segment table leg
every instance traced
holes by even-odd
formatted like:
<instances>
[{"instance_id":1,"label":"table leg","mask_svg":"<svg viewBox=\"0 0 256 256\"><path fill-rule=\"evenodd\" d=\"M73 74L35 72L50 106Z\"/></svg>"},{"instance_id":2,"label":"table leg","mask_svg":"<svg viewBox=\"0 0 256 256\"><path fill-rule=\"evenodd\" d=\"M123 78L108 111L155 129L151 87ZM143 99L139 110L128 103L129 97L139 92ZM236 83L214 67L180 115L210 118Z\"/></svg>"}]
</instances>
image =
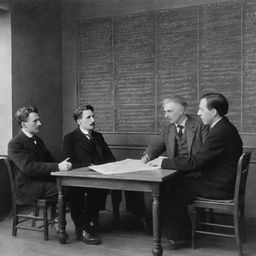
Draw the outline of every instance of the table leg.
<instances>
[{"instance_id":1,"label":"table leg","mask_svg":"<svg viewBox=\"0 0 256 256\"><path fill-rule=\"evenodd\" d=\"M67 235L65 228L66 224L66 217L65 219L66 211L65 201L64 198L62 188L63 187L59 186L58 193L58 207L59 225L59 230L57 235L58 237L58 239L61 244L65 244L68 237L68 233Z\"/></svg>"},{"instance_id":2,"label":"table leg","mask_svg":"<svg viewBox=\"0 0 256 256\"><path fill-rule=\"evenodd\" d=\"M161 236L160 217L160 206L159 195L152 195L153 197L152 209L153 211L153 236L154 242L152 252L154 256L161 256L163 252L161 245Z\"/></svg>"}]
</instances>

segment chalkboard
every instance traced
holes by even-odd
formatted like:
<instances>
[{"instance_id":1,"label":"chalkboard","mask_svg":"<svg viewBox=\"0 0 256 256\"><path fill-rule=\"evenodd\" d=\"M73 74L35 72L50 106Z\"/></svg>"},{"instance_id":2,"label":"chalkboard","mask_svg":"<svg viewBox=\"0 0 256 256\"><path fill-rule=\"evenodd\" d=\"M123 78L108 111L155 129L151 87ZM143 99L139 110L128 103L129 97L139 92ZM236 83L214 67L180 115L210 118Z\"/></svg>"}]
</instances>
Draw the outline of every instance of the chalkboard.
<instances>
[{"instance_id":1,"label":"chalkboard","mask_svg":"<svg viewBox=\"0 0 256 256\"><path fill-rule=\"evenodd\" d=\"M188 103L188 112L195 114L197 110L200 97L205 93L212 92L222 92L228 99L230 104L229 117L241 133L256 133L256 28L256 1L248 0L195 6L113 17L92 19L79 22L78 27L77 58L78 104L92 104L95 108L95 112L98 130L107 133L135 133L158 134L161 129L164 118L161 103L163 99L169 96L183 96Z\"/></svg>"},{"instance_id":2,"label":"chalkboard","mask_svg":"<svg viewBox=\"0 0 256 256\"><path fill-rule=\"evenodd\" d=\"M197 19L197 8L194 7L177 9L160 12L157 18L157 72L157 102L161 103L164 98L171 96L182 96L187 102L189 106L188 111L192 113L196 111L198 103L197 92L197 26L198 28ZM158 103L158 126L160 129L163 118L162 112L163 114L162 106Z\"/></svg>"},{"instance_id":3,"label":"chalkboard","mask_svg":"<svg viewBox=\"0 0 256 256\"><path fill-rule=\"evenodd\" d=\"M200 62L199 66L200 94L217 91L222 93L229 99L230 107L229 116L238 129L240 129L241 121L241 7L239 3L224 3L215 5L203 6L200 9L200 13L199 46Z\"/></svg>"},{"instance_id":4,"label":"chalkboard","mask_svg":"<svg viewBox=\"0 0 256 256\"><path fill-rule=\"evenodd\" d=\"M255 133L256 129L256 107L255 109L256 103L256 6L255 1L245 2L244 13L244 20L243 29L244 33L243 38L244 36L243 45L244 45L243 50L243 71L244 69L243 76L243 93L244 97L242 113L242 119L243 117L242 123L243 131L250 133Z\"/></svg>"}]
</instances>

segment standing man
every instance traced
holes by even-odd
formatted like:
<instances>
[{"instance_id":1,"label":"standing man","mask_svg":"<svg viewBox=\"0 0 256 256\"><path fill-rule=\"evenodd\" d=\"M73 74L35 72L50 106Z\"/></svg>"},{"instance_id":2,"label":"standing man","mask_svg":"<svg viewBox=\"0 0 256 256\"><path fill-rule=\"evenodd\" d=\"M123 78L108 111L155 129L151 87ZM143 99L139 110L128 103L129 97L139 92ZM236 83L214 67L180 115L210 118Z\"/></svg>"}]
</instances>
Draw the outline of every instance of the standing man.
<instances>
[{"instance_id":1,"label":"standing man","mask_svg":"<svg viewBox=\"0 0 256 256\"><path fill-rule=\"evenodd\" d=\"M221 93L209 93L202 96L199 106L198 114L205 125L209 125L210 129L209 134L203 146L198 152L186 157L181 156L171 157L164 159L157 158L148 164L166 169L175 169L182 173L198 172L198 176L191 178L183 179L181 183L177 183L173 188L170 194L169 203L171 209L169 213L169 227L176 232L176 236L170 238L167 246L171 249L175 249L186 246L191 237L190 222L187 209L187 205L193 202L193 198L200 196L212 199L228 199L233 198L238 160L242 153L242 141L238 132L234 125L230 122L226 116L228 109L228 101Z\"/></svg>"},{"instance_id":2,"label":"standing man","mask_svg":"<svg viewBox=\"0 0 256 256\"><path fill-rule=\"evenodd\" d=\"M15 117L21 127L21 129L17 135L8 143L8 155L10 159L14 163L15 179L17 194L17 199L21 204L28 205L34 204L38 198L55 199L57 203L57 191L55 178L50 175L51 172L58 171L67 171L72 168L72 164L66 160L62 162L58 163L48 150L41 139L37 135L41 126L37 108L33 107L22 107L16 111Z\"/></svg>"},{"instance_id":3,"label":"standing man","mask_svg":"<svg viewBox=\"0 0 256 256\"><path fill-rule=\"evenodd\" d=\"M104 164L110 162L114 162L115 158L106 143L101 133L94 131L95 126L94 111L93 107L89 105L83 106L76 109L73 115L74 119L78 126L75 130L65 136L63 146L63 153L65 157L69 157L74 168L85 167L92 165ZM103 189L83 188L76 188L70 187L68 195L71 214L71 216L74 222L76 231L77 239L89 244L100 244L101 242L99 238L95 235L94 230L90 224L92 222L97 226L97 218L100 210L105 209L106 197L108 191ZM85 192L88 195L85 197Z\"/></svg>"}]
</instances>

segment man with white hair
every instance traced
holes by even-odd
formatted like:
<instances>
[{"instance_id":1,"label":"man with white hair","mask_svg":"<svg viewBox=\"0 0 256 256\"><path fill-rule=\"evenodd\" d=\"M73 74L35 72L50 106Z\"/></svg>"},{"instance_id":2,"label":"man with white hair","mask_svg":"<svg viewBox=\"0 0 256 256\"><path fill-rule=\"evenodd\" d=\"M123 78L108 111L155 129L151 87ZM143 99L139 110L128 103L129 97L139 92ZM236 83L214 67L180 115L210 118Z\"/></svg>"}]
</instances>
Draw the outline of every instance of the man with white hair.
<instances>
[{"instance_id":1,"label":"man with white hair","mask_svg":"<svg viewBox=\"0 0 256 256\"><path fill-rule=\"evenodd\" d=\"M204 126L200 119L196 116L186 114L187 103L181 97L176 97L174 98L166 98L163 102L163 107L166 121L167 121L162 131L160 138L146 149L142 157L142 161L146 163L156 158L165 152L165 153L168 158L178 157L188 157L196 153L200 150L206 139L208 134L208 126ZM169 190L174 186L167 186L162 192L164 224L169 221L169 195L173 192ZM163 232L166 237L171 239L178 236L176 229L169 228L169 225L164 225ZM178 173L172 180L172 184L180 183L184 179L184 175L182 173ZM197 172L185 173L186 177L194 178L200 174ZM191 234L185 234L185 236L189 236Z\"/></svg>"},{"instance_id":2,"label":"man with white hair","mask_svg":"<svg viewBox=\"0 0 256 256\"><path fill-rule=\"evenodd\" d=\"M160 138L154 143L149 146L145 151L143 155L142 159L145 163L152 160L156 158L166 151L167 157L171 158L175 156L181 156L186 157L197 152L201 148L203 144L206 139L208 132L208 127L203 125L201 121L198 117L186 114L186 110L187 104L182 98L176 97L178 98L166 98L163 102L163 107L165 116L167 123L163 130Z\"/></svg>"}]
</instances>

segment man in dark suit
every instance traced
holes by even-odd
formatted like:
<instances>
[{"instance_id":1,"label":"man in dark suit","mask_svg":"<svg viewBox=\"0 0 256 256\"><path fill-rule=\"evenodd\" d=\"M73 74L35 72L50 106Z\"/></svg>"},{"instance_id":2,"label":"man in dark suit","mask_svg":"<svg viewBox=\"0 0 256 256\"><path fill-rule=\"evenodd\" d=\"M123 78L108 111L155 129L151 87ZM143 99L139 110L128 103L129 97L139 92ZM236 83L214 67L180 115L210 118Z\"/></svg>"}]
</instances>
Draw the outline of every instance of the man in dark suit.
<instances>
[{"instance_id":1,"label":"man in dark suit","mask_svg":"<svg viewBox=\"0 0 256 256\"><path fill-rule=\"evenodd\" d=\"M163 130L161 137L154 143L147 148L144 153L142 159L145 163L152 160L156 158L166 151L168 158L171 158L175 156L182 156L186 157L199 151L205 141L208 134L208 126L204 126L200 119L194 116L186 114L186 110L187 104L182 98L168 98L163 101L163 105L165 116L167 122Z\"/></svg>"},{"instance_id":2,"label":"man in dark suit","mask_svg":"<svg viewBox=\"0 0 256 256\"><path fill-rule=\"evenodd\" d=\"M146 163L151 160L156 158L165 152L169 159L178 156L187 157L199 151L204 143L208 134L208 126L204 126L202 122L198 117L186 114L187 103L183 98L179 97L175 97L173 98L168 98L164 99L163 104L164 115L166 120L162 133L158 140L154 143L147 147L143 154L142 161ZM167 209L169 204L169 187L163 187L162 196L163 227L165 227L167 225L164 225L166 221L169 217L167 213ZM173 185L178 182L183 178L183 174L177 175L172 180ZM165 228L163 228L164 235L167 236L171 232ZM194 172L189 174L190 176L198 174Z\"/></svg>"},{"instance_id":3,"label":"man in dark suit","mask_svg":"<svg viewBox=\"0 0 256 256\"><path fill-rule=\"evenodd\" d=\"M78 125L76 129L64 137L63 150L63 155L70 158L73 168L86 167L92 165L102 164L115 161L115 158L106 143L101 133L94 131L95 126L94 111L93 107L89 105L78 107L73 115L74 119ZM108 190L88 188L69 188L68 196L71 215L75 225L77 239L89 244L100 244L101 242L94 232L94 228L89 224L92 223L97 227L97 218L100 210L104 210L106 201L107 191ZM85 192L88 195L85 197Z\"/></svg>"},{"instance_id":4,"label":"man in dark suit","mask_svg":"<svg viewBox=\"0 0 256 256\"><path fill-rule=\"evenodd\" d=\"M238 132L234 125L230 122L226 116L228 109L228 101L222 94L216 93L210 93L202 96L199 106L198 114L204 124L209 125L210 129L208 136L204 144L198 152L194 153L187 157L180 156L163 159L158 158L148 163L153 166L158 166L167 169L175 169L182 173L198 172L197 176L183 179L172 188L169 201L170 206L169 219L169 226L174 235L168 242L169 249L176 249L185 246L190 239L191 230L190 229L190 223L187 209L187 205L193 201L193 198L200 196L213 199L233 199L237 166L239 158L242 153L242 141Z\"/></svg>"},{"instance_id":5,"label":"man in dark suit","mask_svg":"<svg viewBox=\"0 0 256 256\"><path fill-rule=\"evenodd\" d=\"M40 129L41 125L37 109L33 107L22 107L16 112L15 117L21 127L21 129L17 135L13 138L11 140L8 145L8 155L10 159L14 163L15 181L17 192L17 199L21 204L28 205L34 204L38 198L42 198L57 199L57 191L55 178L51 177L50 173L56 171L67 171L72 168L72 165L66 160L60 163L58 163L48 150L41 139L37 135Z\"/></svg>"}]
</instances>

